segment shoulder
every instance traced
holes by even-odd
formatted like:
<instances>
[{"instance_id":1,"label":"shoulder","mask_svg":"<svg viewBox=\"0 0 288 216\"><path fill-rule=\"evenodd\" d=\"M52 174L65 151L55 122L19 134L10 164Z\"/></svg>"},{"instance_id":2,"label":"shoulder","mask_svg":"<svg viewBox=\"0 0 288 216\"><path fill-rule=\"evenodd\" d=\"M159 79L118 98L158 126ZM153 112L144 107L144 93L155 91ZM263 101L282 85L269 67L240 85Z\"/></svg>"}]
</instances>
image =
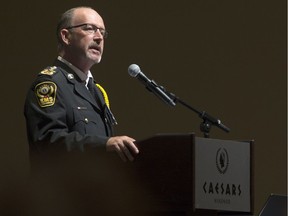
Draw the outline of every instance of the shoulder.
<instances>
[{"instance_id":1,"label":"shoulder","mask_svg":"<svg viewBox=\"0 0 288 216\"><path fill-rule=\"evenodd\" d=\"M39 72L31 87L31 92L30 96L35 97L31 95L36 95L37 100L40 106L41 107L45 107L54 105L56 97L57 90L60 83L62 83L63 76L60 70L55 66L48 66Z\"/></svg>"},{"instance_id":2,"label":"shoulder","mask_svg":"<svg viewBox=\"0 0 288 216\"><path fill-rule=\"evenodd\" d=\"M52 85L56 87L57 85L57 83L61 82L61 73L59 69L55 66L48 66L39 72L37 76L32 85L32 87L34 90L38 89L38 90L42 88L42 86L47 86L47 83L49 86L53 86Z\"/></svg>"},{"instance_id":3,"label":"shoulder","mask_svg":"<svg viewBox=\"0 0 288 216\"><path fill-rule=\"evenodd\" d=\"M49 80L53 80L57 81L57 80L62 78L63 77L63 73L62 75L60 68L56 66L49 66L43 69L43 70L39 72L36 80L42 80L44 79Z\"/></svg>"},{"instance_id":4,"label":"shoulder","mask_svg":"<svg viewBox=\"0 0 288 216\"><path fill-rule=\"evenodd\" d=\"M38 73L38 75L36 79L36 83L37 82L45 80L54 81L54 82L63 84L63 82L68 80L72 80L75 78L74 74L68 71L67 71L61 67L57 66L48 66Z\"/></svg>"},{"instance_id":5,"label":"shoulder","mask_svg":"<svg viewBox=\"0 0 288 216\"><path fill-rule=\"evenodd\" d=\"M55 85L63 83L63 82L66 78L60 68L56 66L49 66L38 72L38 73L35 80L34 81L32 86L36 86L40 83L47 82L51 82L55 84Z\"/></svg>"}]
</instances>

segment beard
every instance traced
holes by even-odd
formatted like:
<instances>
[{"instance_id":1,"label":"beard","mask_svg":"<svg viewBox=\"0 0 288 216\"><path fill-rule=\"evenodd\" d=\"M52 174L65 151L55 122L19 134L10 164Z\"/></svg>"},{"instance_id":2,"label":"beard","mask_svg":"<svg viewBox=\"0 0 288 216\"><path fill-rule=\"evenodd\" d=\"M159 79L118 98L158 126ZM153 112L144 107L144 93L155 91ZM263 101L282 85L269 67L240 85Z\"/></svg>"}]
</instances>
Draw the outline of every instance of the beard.
<instances>
[{"instance_id":1,"label":"beard","mask_svg":"<svg viewBox=\"0 0 288 216\"><path fill-rule=\"evenodd\" d=\"M93 61L94 65L95 64L101 63L100 62L102 58L102 54L103 52L99 50L89 49L87 53L86 54L86 58L91 59L89 60Z\"/></svg>"}]
</instances>

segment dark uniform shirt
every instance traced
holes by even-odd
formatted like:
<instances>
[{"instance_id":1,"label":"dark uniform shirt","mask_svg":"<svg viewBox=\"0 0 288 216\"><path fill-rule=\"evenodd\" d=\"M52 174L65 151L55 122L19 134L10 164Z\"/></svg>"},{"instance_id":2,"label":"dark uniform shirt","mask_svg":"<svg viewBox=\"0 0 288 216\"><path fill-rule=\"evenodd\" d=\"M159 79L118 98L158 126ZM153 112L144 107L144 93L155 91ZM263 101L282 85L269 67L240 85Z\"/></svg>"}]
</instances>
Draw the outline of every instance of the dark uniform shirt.
<instances>
[{"instance_id":1,"label":"dark uniform shirt","mask_svg":"<svg viewBox=\"0 0 288 216\"><path fill-rule=\"evenodd\" d=\"M61 148L65 147L68 151L76 148L84 151L85 145L94 146L104 146L109 138L113 133L112 128L113 120L113 116L109 109L105 103L102 95L98 88L94 85L93 93L91 94L86 87L85 84L69 66L56 59L54 66L47 68L40 73L32 85L27 94L24 110L24 114L26 119L27 133L29 143L31 148L39 150L52 147Z\"/></svg>"}]
</instances>

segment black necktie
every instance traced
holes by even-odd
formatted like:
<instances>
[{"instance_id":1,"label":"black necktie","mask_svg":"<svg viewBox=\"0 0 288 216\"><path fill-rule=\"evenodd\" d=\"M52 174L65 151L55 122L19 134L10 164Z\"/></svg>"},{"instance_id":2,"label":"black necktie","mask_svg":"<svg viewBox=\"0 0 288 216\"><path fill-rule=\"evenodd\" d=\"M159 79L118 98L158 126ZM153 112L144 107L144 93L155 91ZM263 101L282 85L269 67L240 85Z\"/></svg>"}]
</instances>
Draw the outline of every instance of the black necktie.
<instances>
[{"instance_id":1,"label":"black necktie","mask_svg":"<svg viewBox=\"0 0 288 216\"><path fill-rule=\"evenodd\" d=\"M90 77L87 84L87 87L89 91L92 95L94 98L95 96L94 90L95 86L94 81L92 77Z\"/></svg>"},{"instance_id":2,"label":"black necktie","mask_svg":"<svg viewBox=\"0 0 288 216\"><path fill-rule=\"evenodd\" d=\"M91 77L90 77L88 82L87 87L93 98L94 98L101 109L104 108L101 106L103 106L101 102L100 97L97 92L96 89L96 85L93 78Z\"/></svg>"}]
</instances>

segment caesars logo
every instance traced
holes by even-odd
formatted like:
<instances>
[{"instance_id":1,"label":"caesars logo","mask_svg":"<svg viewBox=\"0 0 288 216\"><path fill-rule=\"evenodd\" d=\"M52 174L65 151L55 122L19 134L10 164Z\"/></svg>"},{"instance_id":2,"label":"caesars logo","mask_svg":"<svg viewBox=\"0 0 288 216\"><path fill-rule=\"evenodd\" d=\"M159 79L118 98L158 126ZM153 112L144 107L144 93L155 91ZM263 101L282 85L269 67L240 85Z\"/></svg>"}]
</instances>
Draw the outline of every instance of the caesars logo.
<instances>
[{"instance_id":1,"label":"caesars logo","mask_svg":"<svg viewBox=\"0 0 288 216\"><path fill-rule=\"evenodd\" d=\"M224 148L220 148L217 150L216 157L216 165L218 170L221 174L225 174L228 168L229 164L229 158L227 150Z\"/></svg>"}]
</instances>

